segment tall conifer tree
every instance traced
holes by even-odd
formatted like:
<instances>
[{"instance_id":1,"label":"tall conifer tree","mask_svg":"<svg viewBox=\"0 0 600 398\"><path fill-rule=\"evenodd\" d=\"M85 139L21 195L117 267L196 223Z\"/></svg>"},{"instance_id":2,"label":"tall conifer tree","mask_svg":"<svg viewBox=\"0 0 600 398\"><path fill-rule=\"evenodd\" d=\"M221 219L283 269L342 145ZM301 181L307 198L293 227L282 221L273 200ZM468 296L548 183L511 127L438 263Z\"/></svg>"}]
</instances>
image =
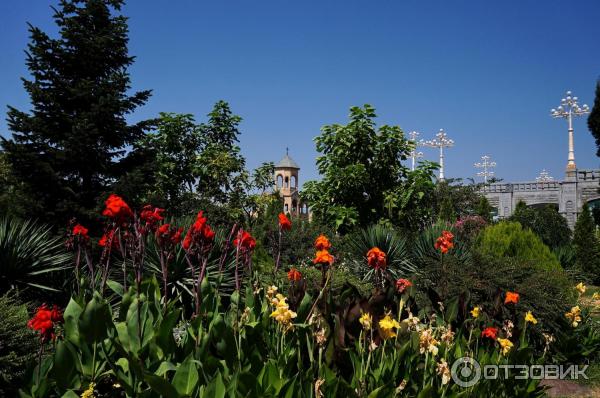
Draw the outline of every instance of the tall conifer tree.
<instances>
[{"instance_id":1,"label":"tall conifer tree","mask_svg":"<svg viewBox=\"0 0 600 398\"><path fill-rule=\"evenodd\" d=\"M22 79L33 108L28 113L9 106L8 124L13 136L11 140L3 140L2 144L18 179L26 185L35 207L30 208L30 215L55 223L64 223L73 215L82 220L90 220L101 197L127 170L131 163L125 161L128 147L142 136L149 123L144 121L130 126L125 118L149 99L151 91L141 91L130 94L131 84L128 69L135 59L128 52L128 31L127 18L119 14L124 0L61 0L52 17L59 29L58 38L53 38L38 28L30 25L30 42L28 46L26 63L31 77Z\"/></svg>"}]
</instances>

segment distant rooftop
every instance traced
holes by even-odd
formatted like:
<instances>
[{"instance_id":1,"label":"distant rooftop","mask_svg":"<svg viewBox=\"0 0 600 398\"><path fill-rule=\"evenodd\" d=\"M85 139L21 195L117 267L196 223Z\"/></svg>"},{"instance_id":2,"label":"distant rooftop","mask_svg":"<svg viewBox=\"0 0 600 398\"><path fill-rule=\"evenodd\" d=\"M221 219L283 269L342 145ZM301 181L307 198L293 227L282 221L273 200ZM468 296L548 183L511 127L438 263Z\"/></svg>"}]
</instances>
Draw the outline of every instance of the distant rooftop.
<instances>
[{"instance_id":1,"label":"distant rooftop","mask_svg":"<svg viewBox=\"0 0 600 398\"><path fill-rule=\"evenodd\" d=\"M275 167L278 168L291 168L300 169L300 168L296 162L290 157L286 149L286 154L282 159Z\"/></svg>"}]
</instances>

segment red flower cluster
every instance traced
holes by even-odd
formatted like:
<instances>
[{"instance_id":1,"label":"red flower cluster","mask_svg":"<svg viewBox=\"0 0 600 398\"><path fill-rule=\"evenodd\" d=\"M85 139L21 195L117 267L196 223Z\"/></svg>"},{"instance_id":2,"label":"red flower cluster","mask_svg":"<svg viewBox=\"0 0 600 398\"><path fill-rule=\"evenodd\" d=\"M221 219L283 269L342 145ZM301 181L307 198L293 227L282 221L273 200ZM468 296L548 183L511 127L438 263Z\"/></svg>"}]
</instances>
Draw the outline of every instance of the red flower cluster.
<instances>
[{"instance_id":1,"label":"red flower cluster","mask_svg":"<svg viewBox=\"0 0 600 398\"><path fill-rule=\"evenodd\" d=\"M396 290L399 292L397 293L402 293L408 288L412 286L412 284L409 280L401 278L397 280L395 284L396 286Z\"/></svg>"},{"instance_id":2,"label":"red flower cluster","mask_svg":"<svg viewBox=\"0 0 600 398\"><path fill-rule=\"evenodd\" d=\"M207 223L206 217L203 217L203 211L199 211L195 222L190 228L187 233L183 241L182 245L185 250L189 250L196 243L212 243L215 237L215 233L210 227Z\"/></svg>"},{"instance_id":3,"label":"red flower cluster","mask_svg":"<svg viewBox=\"0 0 600 398\"><path fill-rule=\"evenodd\" d=\"M73 227L72 234L75 237L79 237L84 240L87 241L89 240L88 229L79 224L78 224Z\"/></svg>"},{"instance_id":4,"label":"red flower cluster","mask_svg":"<svg viewBox=\"0 0 600 398\"><path fill-rule=\"evenodd\" d=\"M149 229L153 230L158 223L164 219L163 214L165 210L160 208L154 207L148 204L143 207L140 213L140 219L145 225Z\"/></svg>"},{"instance_id":5,"label":"red flower cluster","mask_svg":"<svg viewBox=\"0 0 600 398\"><path fill-rule=\"evenodd\" d=\"M111 218L120 223L125 221L133 216L133 212L127 203L119 196L115 194L111 194L105 202L106 207L102 214L107 217Z\"/></svg>"},{"instance_id":6,"label":"red flower cluster","mask_svg":"<svg viewBox=\"0 0 600 398\"><path fill-rule=\"evenodd\" d=\"M368 265L376 270L384 270L387 266L387 258L386 253L381 250L377 247L372 247L367 253L367 257Z\"/></svg>"},{"instance_id":7,"label":"red flower cluster","mask_svg":"<svg viewBox=\"0 0 600 398\"><path fill-rule=\"evenodd\" d=\"M440 250L442 254L444 254L454 247L454 245L453 241L454 235L449 231L444 230L441 236L437 238L437 239L434 246L436 250Z\"/></svg>"},{"instance_id":8,"label":"red flower cluster","mask_svg":"<svg viewBox=\"0 0 600 398\"><path fill-rule=\"evenodd\" d=\"M495 340L497 337L498 329L494 327L486 327L481 334L482 337L491 338L489 339Z\"/></svg>"},{"instance_id":9,"label":"red flower cluster","mask_svg":"<svg viewBox=\"0 0 600 398\"><path fill-rule=\"evenodd\" d=\"M175 245L180 243L182 240L183 228L171 227L171 224L164 224L156 229L155 236L160 246L164 245L166 243L170 243Z\"/></svg>"},{"instance_id":10,"label":"red flower cluster","mask_svg":"<svg viewBox=\"0 0 600 398\"><path fill-rule=\"evenodd\" d=\"M329 253L328 249L331 248L331 244L325 235L321 234L315 241L314 245L317 251L314 259L313 260L313 264L317 265L321 264L322 265L332 265L334 261L334 257Z\"/></svg>"},{"instance_id":11,"label":"red flower cluster","mask_svg":"<svg viewBox=\"0 0 600 398\"><path fill-rule=\"evenodd\" d=\"M63 323L64 320L62 312L55 304L50 310L45 303L37 309L36 313L32 319L28 321L27 326L31 329L39 331L42 342L55 339L54 327L55 323Z\"/></svg>"},{"instance_id":12,"label":"red flower cluster","mask_svg":"<svg viewBox=\"0 0 600 398\"><path fill-rule=\"evenodd\" d=\"M103 234L98 243L99 246L104 247L111 243L112 248L116 248L118 245L117 239L115 239L114 235L115 231L114 230L110 230Z\"/></svg>"},{"instance_id":13,"label":"red flower cluster","mask_svg":"<svg viewBox=\"0 0 600 398\"><path fill-rule=\"evenodd\" d=\"M329 250L327 249L331 248L331 244L327 237L325 235L321 234L315 241L314 245L315 245L316 250L320 251L325 250Z\"/></svg>"},{"instance_id":14,"label":"red flower cluster","mask_svg":"<svg viewBox=\"0 0 600 398\"><path fill-rule=\"evenodd\" d=\"M288 280L291 281L296 282L301 280L302 276L300 272L295 268L292 267L288 273L287 274Z\"/></svg>"},{"instance_id":15,"label":"red flower cluster","mask_svg":"<svg viewBox=\"0 0 600 398\"><path fill-rule=\"evenodd\" d=\"M234 240L233 244L235 247L239 247L242 251L248 252L254 249L256 245L256 241L249 232L242 230L238 231L238 237Z\"/></svg>"},{"instance_id":16,"label":"red flower cluster","mask_svg":"<svg viewBox=\"0 0 600 398\"><path fill-rule=\"evenodd\" d=\"M289 219L284 213L280 213L278 216L279 220L279 225L282 231L283 230L291 230L292 225L290 220Z\"/></svg>"}]
</instances>

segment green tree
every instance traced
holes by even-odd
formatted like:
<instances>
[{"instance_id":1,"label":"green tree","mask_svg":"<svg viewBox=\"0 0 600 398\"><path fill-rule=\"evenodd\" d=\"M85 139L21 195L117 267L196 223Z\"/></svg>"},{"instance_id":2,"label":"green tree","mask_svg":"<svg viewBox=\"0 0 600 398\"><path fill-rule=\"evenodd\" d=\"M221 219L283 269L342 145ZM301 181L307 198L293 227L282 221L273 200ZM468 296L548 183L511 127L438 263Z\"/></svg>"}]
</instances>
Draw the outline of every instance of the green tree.
<instances>
[{"instance_id":1,"label":"green tree","mask_svg":"<svg viewBox=\"0 0 600 398\"><path fill-rule=\"evenodd\" d=\"M560 264L556 257L535 233L528 229L523 229L521 225L517 222L504 221L494 225L489 226L480 233L475 244L475 250L480 253L498 258L509 257L532 264L543 269L561 269Z\"/></svg>"},{"instance_id":2,"label":"green tree","mask_svg":"<svg viewBox=\"0 0 600 398\"><path fill-rule=\"evenodd\" d=\"M575 225L573 244L575 251L575 263L577 267L589 275L596 283L600 282L600 252L599 243L596 234L594 222L587 205L584 205Z\"/></svg>"},{"instance_id":3,"label":"green tree","mask_svg":"<svg viewBox=\"0 0 600 398\"><path fill-rule=\"evenodd\" d=\"M128 69L135 59L127 53L128 35L127 18L118 14L124 0L61 0L53 18L59 30L59 37L53 38L35 26L30 26L30 40L27 53L27 66L32 77L23 79L24 88L29 95L32 108L30 113L9 106L8 124L13 136L11 140L3 139L2 144L19 182L27 185L33 200L38 205L29 209L32 216L62 224L74 215L83 220L96 218L93 210L97 205L100 197L116 180L127 172L123 162L127 147L141 137L150 123L145 121L130 126L126 119L136 108L144 104L150 96L150 90L131 93L131 84Z\"/></svg>"},{"instance_id":4,"label":"green tree","mask_svg":"<svg viewBox=\"0 0 600 398\"><path fill-rule=\"evenodd\" d=\"M555 207L551 205L546 205L539 207L528 207L524 202L519 201L510 220L519 222L523 228L529 229L539 236L546 245L553 249L570 244L571 231L565 218L559 214Z\"/></svg>"},{"instance_id":5,"label":"green tree","mask_svg":"<svg viewBox=\"0 0 600 398\"><path fill-rule=\"evenodd\" d=\"M225 222L229 220L239 220L244 214L243 209L246 205L250 177L245 167L245 160L238 145L240 132L239 125L242 119L238 116L233 114L227 102L219 100L208 115L209 119L207 123L200 125L202 144L201 152L198 158L196 171L198 175L197 189L203 207L212 209L210 211Z\"/></svg>"},{"instance_id":6,"label":"green tree","mask_svg":"<svg viewBox=\"0 0 600 398\"><path fill-rule=\"evenodd\" d=\"M363 107L352 107L350 111L350 122L346 125L335 124L323 126L320 136L315 138L317 151L321 154L317 158L317 167L322 177L321 181L310 181L305 183L303 189L303 200L311 204L314 217L324 224L335 226L339 230L344 230L357 224L366 225L386 216L386 196L398 188L406 177L408 169L400 162L407 158L410 147L400 127L385 125L377 128L374 120L376 116L375 109L368 104Z\"/></svg>"},{"instance_id":7,"label":"green tree","mask_svg":"<svg viewBox=\"0 0 600 398\"><path fill-rule=\"evenodd\" d=\"M456 214L454 211L453 204L451 200L450 196L446 196L442 201L439 212L438 216L438 220L453 223L456 219Z\"/></svg>"},{"instance_id":8,"label":"green tree","mask_svg":"<svg viewBox=\"0 0 600 398\"><path fill-rule=\"evenodd\" d=\"M481 217L489 224L492 220L492 213L494 208L491 206L489 202L485 196L481 196L481 197L479 201L475 210L475 214L479 215Z\"/></svg>"},{"instance_id":9,"label":"green tree","mask_svg":"<svg viewBox=\"0 0 600 398\"><path fill-rule=\"evenodd\" d=\"M598 80L596 85L595 96L594 104L588 118L588 127L595 139L597 148L597 156L600 156L600 80Z\"/></svg>"}]
</instances>

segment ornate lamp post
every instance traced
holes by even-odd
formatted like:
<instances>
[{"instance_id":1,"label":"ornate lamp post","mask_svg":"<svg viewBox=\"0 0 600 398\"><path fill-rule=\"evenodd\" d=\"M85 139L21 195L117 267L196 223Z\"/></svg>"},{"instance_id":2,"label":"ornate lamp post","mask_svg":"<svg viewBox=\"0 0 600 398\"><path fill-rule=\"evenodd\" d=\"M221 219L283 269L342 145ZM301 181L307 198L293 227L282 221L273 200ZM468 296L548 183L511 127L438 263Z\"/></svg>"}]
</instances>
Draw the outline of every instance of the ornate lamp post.
<instances>
[{"instance_id":1,"label":"ornate lamp post","mask_svg":"<svg viewBox=\"0 0 600 398\"><path fill-rule=\"evenodd\" d=\"M483 171L477 173L477 176L483 177L484 179L484 183L487 183L487 178L490 177L494 176L494 172L489 170L491 168L496 167L496 162L492 161L491 162L491 157L487 155L485 155L481 157L482 162L480 162L474 163L474 167L477 168L483 168Z\"/></svg>"},{"instance_id":2,"label":"ornate lamp post","mask_svg":"<svg viewBox=\"0 0 600 398\"><path fill-rule=\"evenodd\" d=\"M423 158L423 152L421 152L417 151L417 147L423 145L422 141L417 141L417 137L421 134L415 131L413 131L409 133L409 141L414 145L409 155L410 156L412 160L411 169L413 171L415 170L416 160L420 158Z\"/></svg>"},{"instance_id":3,"label":"ornate lamp post","mask_svg":"<svg viewBox=\"0 0 600 398\"><path fill-rule=\"evenodd\" d=\"M578 97L573 96L571 91L566 91L566 97L561 99L561 104L555 109L551 109L551 116L554 118L563 118L567 119L568 125L569 144L568 157L567 171L574 171L576 168L574 152L574 147L573 128L572 121L573 117L582 116L589 113L589 107L585 103L581 108L578 103Z\"/></svg>"},{"instance_id":4,"label":"ornate lamp post","mask_svg":"<svg viewBox=\"0 0 600 398\"><path fill-rule=\"evenodd\" d=\"M555 179L551 176L549 174L544 168L540 173L538 177L536 177L536 181L539 182L549 182L554 180Z\"/></svg>"},{"instance_id":5,"label":"ornate lamp post","mask_svg":"<svg viewBox=\"0 0 600 398\"><path fill-rule=\"evenodd\" d=\"M448 148L454 146L454 140L448 138L446 133L441 129L436 135L434 139L423 142L424 146L435 148L439 148L440 154L440 162L439 180L442 181L444 180L444 154L443 152L444 148Z\"/></svg>"}]
</instances>

